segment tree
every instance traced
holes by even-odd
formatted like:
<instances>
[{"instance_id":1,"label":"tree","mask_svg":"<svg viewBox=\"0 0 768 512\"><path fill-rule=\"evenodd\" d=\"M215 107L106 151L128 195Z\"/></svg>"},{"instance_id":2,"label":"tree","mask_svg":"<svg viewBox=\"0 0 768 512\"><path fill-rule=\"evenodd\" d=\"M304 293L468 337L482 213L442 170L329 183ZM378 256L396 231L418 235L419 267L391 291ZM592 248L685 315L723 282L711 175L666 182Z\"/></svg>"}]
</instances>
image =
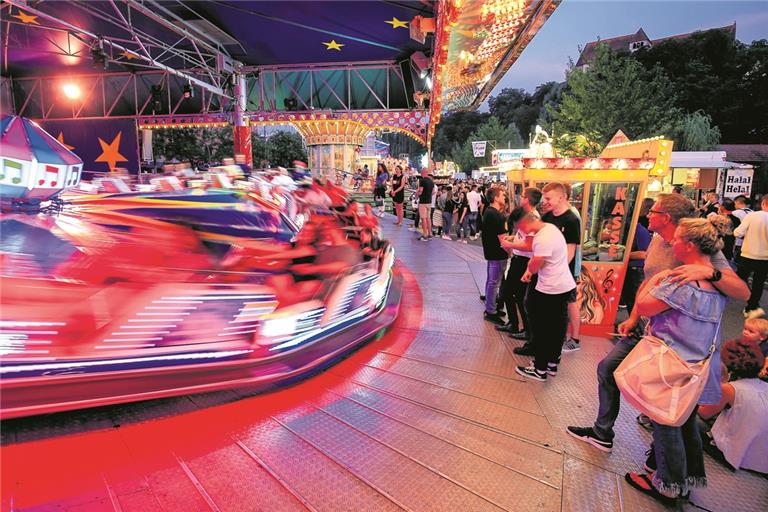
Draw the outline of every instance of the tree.
<instances>
[{"instance_id":1,"label":"tree","mask_svg":"<svg viewBox=\"0 0 768 512\"><path fill-rule=\"evenodd\" d=\"M695 112L701 110L711 116L713 124L720 128L724 141L733 143L764 142L768 139L768 63L768 41L762 40L746 45L736 40L731 33L721 30L707 30L683 39L671 39L633 53L633 57L650 70L659 66L671 80L677 92L676 105L685 112Z\"/></svg>"},{"instance_id":2,"label":"tree","mask_svg":"<svg viewBox=\"0 0 768 512\"><path fill-rule=\"evenodd\" d=\"M524 146L523 142L515 125L502 126L498 118L492 116L487 122L482 125L476 130L470 134L464 142L455 144L451 152L451 159L455 162L459 164L461 169L466 172L476 169L482 166L487 166L491 165L491 151L494 144L496 148L520 148ZM473 156L471 143L474 141L489 141L485 157L477 158Z\"/></svg>"},{"instance_id":3,"label":"tree","mask_svg":"<svg viewBox=\"0 0 768 512\"><path fill-rule=\"evenodd\" d=\"M181 129L172 129L154 130L153 135L153 151L156 158L163 157L168 161L175 159L180 161L187 160L194 163L220 162L224 158L233 156L232 128L183 128Z\"/></svg>"},{"instance_id":4,"label":"tree","mask_svg":"<svg viewBox=\"0 0 768 512\"><path fill-rule=\"evenodd\" d=\"M293 160L307 161L307 154L302 137L297 133L292 132L278 131L265 140L257 136L252 137L253 158L256 163L265 160L272 166L293 167Z\"/></svg>"},{"instance_id":5,"label":"tree","mask_svg":"<svg viewBox=\"0 0 768 512\"><path fill-rule=\"evenodd\" d=\"M561 105L548 109L554 120L554 133L559 134L586 135L603 147L620 128L632 139L641 138L670 133L681 113L675 106L675 94L673 85L660 68L647 69L628 54L615 52L605 45L598 45L593 63L585 70L571 68L567 78L567 90L563 93Z\"/></svg>"},{"instance_id":6,"label":"tree","mask_svg":"<svg viewBox=\"0 0 768 512\"><path fill-rule=\"evenodd\" d=\"M720 141L720 130L711 124L712 120L710 116L699 110L691 114L688 114L680 118L675 128L672 136L675 142L674 148L681 151L702 151L715 150Z\"/></svg>"},{"instance_id":7,"label":"tree","mask_svg":"<svg viewBox=\"0 0 768 512\"><path fill-rule=\"evenodd\" d=\"M490 118L490 114L471 111L472 112L459 111L442 117L432 140L433 159L440 161L450 157L456 144L464 144L471 133Z\"/></svg>"}]
</instances>

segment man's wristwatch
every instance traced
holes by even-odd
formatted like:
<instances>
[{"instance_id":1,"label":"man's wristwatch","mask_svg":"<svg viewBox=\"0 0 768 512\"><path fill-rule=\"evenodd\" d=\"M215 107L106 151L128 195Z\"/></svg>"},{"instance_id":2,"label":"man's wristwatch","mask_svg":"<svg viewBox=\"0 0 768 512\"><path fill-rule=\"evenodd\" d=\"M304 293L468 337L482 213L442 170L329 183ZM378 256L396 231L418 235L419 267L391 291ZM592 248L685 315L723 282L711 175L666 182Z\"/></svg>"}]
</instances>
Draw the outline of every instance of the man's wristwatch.
<instances>
[{"instance_id":1,"label":"man's wristwatch","mask_svg":"<svg viewBox=\"0 0 768 512\"><path fill-rule=\"evenodd\" d=\"M722 277L722 274L720 270L716 269L714 269L711 277L706 280L710 282L715 282L719 281Z\"/></svg>"}]
</instances>

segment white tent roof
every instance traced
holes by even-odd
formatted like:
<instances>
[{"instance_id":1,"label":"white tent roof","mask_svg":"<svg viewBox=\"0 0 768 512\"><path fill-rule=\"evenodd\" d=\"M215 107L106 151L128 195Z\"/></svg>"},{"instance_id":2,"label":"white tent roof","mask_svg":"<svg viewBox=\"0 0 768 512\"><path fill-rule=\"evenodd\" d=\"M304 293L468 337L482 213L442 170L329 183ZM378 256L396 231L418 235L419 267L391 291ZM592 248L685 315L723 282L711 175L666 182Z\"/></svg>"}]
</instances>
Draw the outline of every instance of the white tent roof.
<instances>
[{"instance_id":1,"label":"white tent roof","mask_svg":"<svg viewBox=\"0 0 768 512\"><path fill-rule=\"evenodd\" d=\"M670 162L670 168L715 168L719 169L742 168L752 168L751 165L735 163L726 161L726 151L673 151Z\"/></svg>"}]
</instances>

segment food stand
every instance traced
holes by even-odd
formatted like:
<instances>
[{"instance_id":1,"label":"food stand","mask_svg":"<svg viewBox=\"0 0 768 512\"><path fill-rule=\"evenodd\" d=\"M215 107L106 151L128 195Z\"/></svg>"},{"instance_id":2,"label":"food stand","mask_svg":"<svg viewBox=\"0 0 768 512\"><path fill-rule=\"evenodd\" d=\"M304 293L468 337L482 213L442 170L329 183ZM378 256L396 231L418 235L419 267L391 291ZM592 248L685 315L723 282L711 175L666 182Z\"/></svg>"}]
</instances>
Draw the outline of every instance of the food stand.
<instances>
[{"instance_id":1,"label":"food stand","mask_svg":"<svg viewBox=\"0 0 768 512\"><path fill-rule=\"evenodd\" d=\"M668 172L672 142L659 137L629 142L624 138L615 137L598 158L524 158L520 168L507 171L507 181L510 194L518 198L524 186L542 187L550 182L559 181L572 186L572 204L579 211L582 221L581 266L577 301L581 308L582 333L587 335L606 336L613 331L622 287L628 265L630 252L639 213L639 204L645 196L649 179L660 179Z\"/></svg>"}]
</instances>

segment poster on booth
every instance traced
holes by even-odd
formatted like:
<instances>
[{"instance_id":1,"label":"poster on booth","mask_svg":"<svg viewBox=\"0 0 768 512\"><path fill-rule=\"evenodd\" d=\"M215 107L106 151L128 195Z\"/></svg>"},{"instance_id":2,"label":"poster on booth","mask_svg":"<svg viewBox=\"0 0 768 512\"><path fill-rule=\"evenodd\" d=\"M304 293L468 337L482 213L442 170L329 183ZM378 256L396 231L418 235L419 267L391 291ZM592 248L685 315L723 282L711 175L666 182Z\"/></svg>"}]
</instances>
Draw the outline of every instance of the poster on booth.
<instances>
[{"instance_id":1,"label":"poster on booth","mask_svg":"<svg viewBox=\"0 0 768 512\"><path fill-rule=\"evenodd\" d=\"M612 327L615 319L624 279L624 268L621 264L583 260L577 290L577 304L584 333L590 335L601 334Z\"/></svg>"},{"instance_id":2,"label":"poster on booth","mask_svg":"<svg viewBox=\"0 0 768 512\"><path fill-rule=\"evenodd\" d=\"M750 197L753 179L754 169L729 169L726 174L723 189L723 197L732 199L740 195Z\"/></svg>"}]
</instances>

